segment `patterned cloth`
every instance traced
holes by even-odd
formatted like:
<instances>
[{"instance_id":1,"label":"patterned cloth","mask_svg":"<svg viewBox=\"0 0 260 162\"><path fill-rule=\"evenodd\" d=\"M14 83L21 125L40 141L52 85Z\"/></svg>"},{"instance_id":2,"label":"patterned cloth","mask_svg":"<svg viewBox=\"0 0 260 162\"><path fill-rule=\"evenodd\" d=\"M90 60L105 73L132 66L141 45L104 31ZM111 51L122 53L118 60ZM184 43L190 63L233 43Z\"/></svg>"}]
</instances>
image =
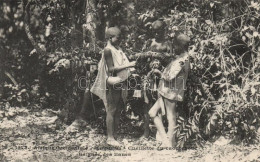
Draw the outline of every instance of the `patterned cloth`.
<instances>
[{"instance_id":1,"label":"patterned cloth","mask_svg":"<svg viewBox=\"0 0 260 162\"><path fill-rule=\"evenodd\" d=\"M158 92L162 95L161 96L170 100L181 101L183 101L184 91L186 88L186 82L188 77L189 67L189 56L187 52L185 53L183 53L180 55L174 60L164 69L161 80L160 80L158 88Z\"/></svg>"}]
</instances>

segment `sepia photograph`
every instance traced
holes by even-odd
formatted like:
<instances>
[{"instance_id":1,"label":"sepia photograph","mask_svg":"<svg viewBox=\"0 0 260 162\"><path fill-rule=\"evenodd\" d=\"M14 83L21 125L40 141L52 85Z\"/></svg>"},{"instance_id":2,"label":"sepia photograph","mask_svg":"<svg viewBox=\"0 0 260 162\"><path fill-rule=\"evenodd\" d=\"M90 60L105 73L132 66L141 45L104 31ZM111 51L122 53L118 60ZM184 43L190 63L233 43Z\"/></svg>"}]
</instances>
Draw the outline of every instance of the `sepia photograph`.
<instances>
[{"instance_id":1,"label":"sepia photograph","mask_svg":"<svg viewBox=\"0 0 260 162\"><path fill-rule=\"evenodd\" d=\"M227 162L231 161L250 162L260 161L260 0L255 0L0 0L0 162L120 162L124 161L135 162L151 161L198 162Z\"/></svg>"}]
</instances>

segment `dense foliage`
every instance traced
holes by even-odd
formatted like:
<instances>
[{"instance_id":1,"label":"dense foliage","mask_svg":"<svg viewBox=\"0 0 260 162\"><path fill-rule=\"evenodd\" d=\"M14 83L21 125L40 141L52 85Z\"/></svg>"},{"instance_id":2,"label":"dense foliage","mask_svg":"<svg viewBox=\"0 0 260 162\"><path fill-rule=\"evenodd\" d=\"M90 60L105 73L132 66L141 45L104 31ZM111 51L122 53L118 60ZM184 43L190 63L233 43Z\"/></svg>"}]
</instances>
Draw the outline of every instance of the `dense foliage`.
<instances>
[{"instance_id":1,"label":"dense foliage","mask_svg":"<svg viewBox=\"0 0 260 162\"><path fill-rule=\"evenodd\" d=\"M159 18L167 24L166 31L166 38L170 39L178 32L183 32L190 36L192 41L190 49L191 61L191 68L185 102L179 105L185 110L186 115L178 119L179 126L175 129L179 139L179 146L183 147L185 143L189 139L195 140L198 144L206 139L220 135L228 136L233 139L242 140L249 142L254 142L259 126L259 99L260 75L259 71L260 61L260 3L256 1L240 0L228 0L222 1L204 0L186 1L172 0L126 0L112 1L100 0L96 1L86 0L26 0L20 1L12 0L0 1L0 39L1 67L0 71L1 81L0 91L2 104L25 106L36 105L41 108L48 107L55 109L71 109L75 112L80 103L85 89L78 87L79 78L92 76L96 64L100 58L100 53L105 43L104 35L105 27L117 25L123 29L125 38L123 46L129 56L142 52L147 51L148 42L153 38L151 27L151 23ZM153 60L152 55L146 62ZM87 85L83 83L83 87Z\"/></svg>"}]
</instances>

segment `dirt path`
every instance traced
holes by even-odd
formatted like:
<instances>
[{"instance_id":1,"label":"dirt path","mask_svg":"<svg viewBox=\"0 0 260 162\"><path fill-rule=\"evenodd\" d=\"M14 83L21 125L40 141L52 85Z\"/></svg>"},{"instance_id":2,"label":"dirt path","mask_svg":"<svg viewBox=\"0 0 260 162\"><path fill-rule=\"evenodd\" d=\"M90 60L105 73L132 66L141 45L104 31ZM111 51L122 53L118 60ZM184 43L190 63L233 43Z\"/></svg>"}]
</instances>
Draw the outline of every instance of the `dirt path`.
<instances>
[{"instance_id":1,"label":"dirt path","mask_svg":"<svg viewBox=\"0 0 260 162\"><path fill-rule=\"evenodd\" d=\"M46 110L37 113L33 113L24 108L13 108L7 112L0 111L1 116L0 121L0 161L33 161L45 161L43 162L53 161L57 162L62 161L141 161L241 161L260 161L260 145L256 145L248 147L240 145L232 145L228 144L222 146L209 143L203 148L199 149L188 149L184 151L168 150L161 150L158 144L153 137L146 140L138 140L138 138L134 137L134 133L129 126L123 127L119 140L123 142L125 147L115 148L106 145L104 132L98 128L94 129L90 126L88 126L84 129L73 133L67 133L64 131L67 126L63 124L56 115ZM124 132L129 132L129 134L124 134Z\"/></svg>"}]
</instances>

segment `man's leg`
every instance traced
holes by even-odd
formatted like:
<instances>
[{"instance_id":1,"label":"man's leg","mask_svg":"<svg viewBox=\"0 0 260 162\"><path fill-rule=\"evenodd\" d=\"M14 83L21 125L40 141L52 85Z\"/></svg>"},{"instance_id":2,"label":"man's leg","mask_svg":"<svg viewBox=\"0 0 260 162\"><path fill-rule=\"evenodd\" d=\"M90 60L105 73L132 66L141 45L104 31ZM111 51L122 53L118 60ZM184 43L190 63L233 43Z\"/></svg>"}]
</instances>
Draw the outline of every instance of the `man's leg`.
<instances>
[{"instance_id":1,"label":"man's leg","mask_svg":"<svg viewBox=\"0 0 260 162\"><path fill-rule=\"evenodd\" d=\"M175 147L176 145L176 141L175 137L174 130L176 126L176 101L173 101L165 99L166 110L167 112L168 126L168 130L167 134L169 138L171 145L171 147Z\"/></svg>"}]
</instances>

